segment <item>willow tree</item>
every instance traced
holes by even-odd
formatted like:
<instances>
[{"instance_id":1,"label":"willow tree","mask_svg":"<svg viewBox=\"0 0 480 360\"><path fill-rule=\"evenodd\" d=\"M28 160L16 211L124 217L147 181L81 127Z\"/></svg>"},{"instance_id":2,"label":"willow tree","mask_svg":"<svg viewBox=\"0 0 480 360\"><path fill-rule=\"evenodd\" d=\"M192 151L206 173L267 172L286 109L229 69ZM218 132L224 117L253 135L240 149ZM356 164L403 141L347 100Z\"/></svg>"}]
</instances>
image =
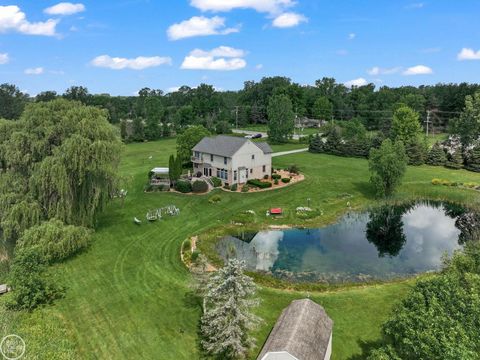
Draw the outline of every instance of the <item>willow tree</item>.
<instances>
[{"instance_id":1,"label":"willow tree","mask_svg":"<svg viewBox=\"0 0 480 360\"><path fill-rule=\"evenodd\" d=\"M114 128L108 123L107 112L97 108L85 106L78 102L72 102L62 99L46 103L42 102L28 105L20 119L13 126L2 122L0 126L5 127L10 131L9 137L2 142L0 149L3 171L0 175L0 221L5 237L19 237L24 230L44 220L55 218L67 224L92 226L96 215L106 203L116 187L118 166L121 143ZM14 180L24 182L23 186L14 186ZM13 226L21 223L21 228Z\"/></svg>"}]
</instances>

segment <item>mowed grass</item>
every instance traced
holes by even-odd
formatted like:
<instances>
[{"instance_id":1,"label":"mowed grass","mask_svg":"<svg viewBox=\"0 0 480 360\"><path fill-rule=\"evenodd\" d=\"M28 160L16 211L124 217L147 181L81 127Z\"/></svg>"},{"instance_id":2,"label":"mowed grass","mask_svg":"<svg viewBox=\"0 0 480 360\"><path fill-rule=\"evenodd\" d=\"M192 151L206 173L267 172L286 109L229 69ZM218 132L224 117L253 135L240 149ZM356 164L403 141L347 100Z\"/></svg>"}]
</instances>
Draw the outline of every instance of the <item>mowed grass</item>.
<instances>
[{"instance_id":1,"label":"mowed grass","mask_svg":"<svg viewBox=\"0 0 480 360\"><path fill-rule=\"evenodd\" d=\"M26 339L28 357L41 359L64 358L71 358L72 347L76 350L76 359L195 359L203 357L199 350L198 325L200 306L190 287L191 277L181 262L179 254L181 242L188 237L229 222L241 211L252 209L261 215L270 206L281 206L288 210L306 204L306 199L311 198L311 205L322 208L325 216L317 222L326 222L347 210L347 201L354 207L359 208L375 202L369 182L368 164L366 160L305 153L274 158L274 167L286 167L295 162L307 176L305 181L279 190L248 194L233 194L217 190L222 199L217 205L207 202L211 195L191 196L168 193L144 193L143 189L149 169L155 166L167 166L169 155L175 153L175 139L126 146L119 174L130 179L129 191L123 207L119 200L112 202L99 219L93 244L86 252L55 268L68 288L66 297L52 306L38 311L31 315L26 314L14 324L4 326L4 333L13 330ZM262 302L257 312L265 321L255 333L259 346L252 351L251 358L255 357L281 311L291 300L308 296L323 305L334 321L333 359L351 359L362 354L362 346L378 339L381 324L387 317L393 304L404 296L414 281L361 287L322 293L310 293L261 288L259 292ZM455 200L478 204L480 197L476 191L431 185L432 178L444 178L453 181L480 182L480 175L465 171L454 171L436 167L409 167L404 183L396 196L400 199L418 197ZM133 224L133 216L144 220L147 210L173 204L182 209L179 216L137 226ZM47 341L58 345L58 355L45 355L29 349L39 349ZM62 330L48 331L52 321ZM38 331L29 331L33 323ZM295 223L295 218L287 218L288 222ZM34 321L47 317L49 321Z\"/></svg>"}]
</instances>

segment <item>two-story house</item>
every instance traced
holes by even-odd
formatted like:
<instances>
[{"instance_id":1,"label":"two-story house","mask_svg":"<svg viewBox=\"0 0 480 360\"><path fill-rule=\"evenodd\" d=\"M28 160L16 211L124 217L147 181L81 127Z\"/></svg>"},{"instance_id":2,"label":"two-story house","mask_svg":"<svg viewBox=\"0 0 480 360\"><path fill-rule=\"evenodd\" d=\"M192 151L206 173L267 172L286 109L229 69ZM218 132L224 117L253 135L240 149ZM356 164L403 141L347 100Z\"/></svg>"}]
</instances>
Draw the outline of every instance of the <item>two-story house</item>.
<instances>
[{"instance_id":1,"label":"two-story house","mask_svg":"<svg viewBox=\"0 0 480 360\"><path fill-rule=\"evenodd\" d=\"M193 153L192 159L194 174L201 172L204 176L209 177L215 176L221 179L225 183L230 185L246 183L250 179L261 179L266 175L270 176L272 168L271 165L271 155L273 151L267 143L263 142L253 142L248 139L236 137L220 135L213 137L205 137L192 149Z\"/></svg>"}]
</instances>

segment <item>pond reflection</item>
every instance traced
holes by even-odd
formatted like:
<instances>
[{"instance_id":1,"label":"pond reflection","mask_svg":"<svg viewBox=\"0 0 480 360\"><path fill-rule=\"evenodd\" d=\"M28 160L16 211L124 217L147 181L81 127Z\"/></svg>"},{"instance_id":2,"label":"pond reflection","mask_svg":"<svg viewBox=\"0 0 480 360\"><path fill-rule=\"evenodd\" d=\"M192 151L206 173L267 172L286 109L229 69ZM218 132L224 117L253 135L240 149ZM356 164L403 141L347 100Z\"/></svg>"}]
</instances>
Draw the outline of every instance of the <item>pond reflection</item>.
<instances>
[{"instance_id":1,"label":"pond reflection","mask_svg":"<svg viewBox=\"0 0 480 360\"><path fill-rule=\"evenodd\" d=\"M298 281L349 282L396 278L439 269L441 265L443 253L451 254L455 250L461 248L459 238L469 236L466 230L462 232L457 226L462 216L469 213L454 212L443 204L420 203L393 207L382 207L369 212L346 214L337 224L317 229L293 229L282 231L264 231L254 234L249 234L247 241L233 236L224 237L218 244L218 251L223 258L236 257L245 260L249 269L270 273L277 277ZM465 221L467 228L471 230L471 222Z\"/></svg>"}]
</instances>

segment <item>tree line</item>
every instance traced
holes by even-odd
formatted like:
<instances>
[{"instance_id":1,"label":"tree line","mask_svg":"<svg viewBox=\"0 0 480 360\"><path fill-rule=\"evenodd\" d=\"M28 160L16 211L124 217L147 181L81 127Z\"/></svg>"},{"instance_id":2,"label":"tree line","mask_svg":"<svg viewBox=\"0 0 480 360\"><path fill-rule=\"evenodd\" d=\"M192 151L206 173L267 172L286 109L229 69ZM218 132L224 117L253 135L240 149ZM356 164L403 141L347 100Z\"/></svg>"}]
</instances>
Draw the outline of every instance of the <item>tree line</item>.
<instances>
[{"instance_id":1,"label":"tree line","mask_svg":"<svg viewBox=\"0 0 480 360\"><path fill-rule=\"evenodd\" d=\"M44 91L33 97L20 91L14 84L0 84L0 118L11 119L19 119L26 104L33 102L44 102L59 98L78 101L85 105L95 106L107 110L109 122L122 125L124 138L128 135L132 140L154 139L180 131L189 125L202 125L212 132L225 133L232 125L267 124L270 120L268 106L272 96L283 95L291 101L293 113L297 116L325 120L344 120L359 119L368 130L379 130L390 122L393 113L399 104L404 104L418 112L422 122L426 121L428 111L432 125L442 129L447 127L450 120L456 117L463 110L465 97L473 94L480 89L480 84L440 84L429 86L377 87L373 84L349 88L333 79L325 77L316 81L314 85L301 85L286 77L263 77L260 81L245 81L243 89L236 91L217 91L212 85L202 84L195 88L183 86L176 91L167 93L157 89L144 88L139 91L137 96L113 96L109 94L91 94L86 87L72 86L62 94L52 91Z\"/></svg>"}]
</instances>

